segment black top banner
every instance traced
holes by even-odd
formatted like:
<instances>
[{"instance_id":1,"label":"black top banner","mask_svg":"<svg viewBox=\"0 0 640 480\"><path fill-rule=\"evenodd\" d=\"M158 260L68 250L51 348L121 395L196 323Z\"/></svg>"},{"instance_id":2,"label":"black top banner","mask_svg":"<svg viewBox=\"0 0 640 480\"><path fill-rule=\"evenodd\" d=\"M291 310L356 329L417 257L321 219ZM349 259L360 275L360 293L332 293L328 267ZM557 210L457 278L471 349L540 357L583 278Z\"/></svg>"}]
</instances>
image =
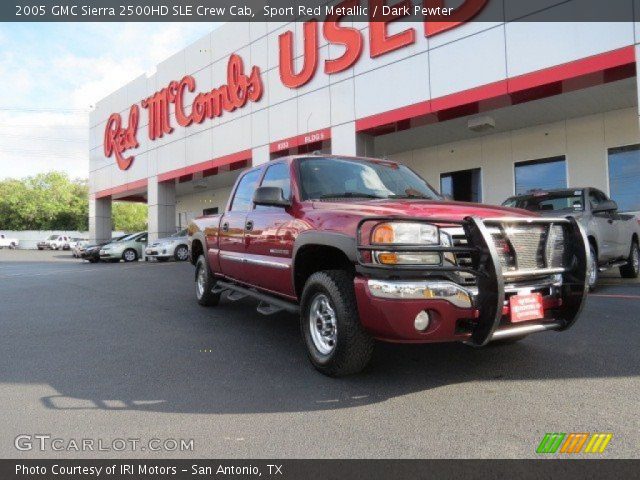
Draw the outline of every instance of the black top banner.
<instances>
[{"instance_id":1,"label":"black top banner","mask_svg":"<svg viewBox=\"0 0 640 480\"><path fill-rule=\"evenodd\" d=\"M516 21L539 22L619 22L632 21L640 15L634 8L640 9L634 0L392 0L192 0L5 0L0 3L0 21L7 22L172 22L289 22L314 18L320 20L330 18L343 20L388 22L395 20L422 22L511 22Z\"/></svg>"}]
</instances>

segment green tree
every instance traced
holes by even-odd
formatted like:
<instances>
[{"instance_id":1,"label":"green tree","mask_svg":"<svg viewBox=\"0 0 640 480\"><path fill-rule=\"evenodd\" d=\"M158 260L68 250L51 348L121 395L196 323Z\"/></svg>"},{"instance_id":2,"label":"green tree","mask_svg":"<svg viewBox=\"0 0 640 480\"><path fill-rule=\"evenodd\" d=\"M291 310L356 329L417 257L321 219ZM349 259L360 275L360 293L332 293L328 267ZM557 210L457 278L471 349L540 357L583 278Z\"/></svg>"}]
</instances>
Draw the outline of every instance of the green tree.
<instances>
[{"instance_id":1,"label":"green tree","mask_svg":"<svg viewBox=\"0 0 640 480\"><path fill-rule=\"evenodd\" d=\"M142 203L124 202L113 202L112 207L112 211L113 227L115 231L134 232L141 231L147 229L147 205Z\"/></svg>"},{"instance_id":2,"label":"green tree","mask_svg":"<svg viewBox=\"0 0 640 480\"><path fill-rule=\"evenodd\" d=\"M88 230L88 189L86 180L71 180L66 173L54 171L20 179L7 179L0 182L0 229L19 230Z\"/></svg>"}]
</instances>

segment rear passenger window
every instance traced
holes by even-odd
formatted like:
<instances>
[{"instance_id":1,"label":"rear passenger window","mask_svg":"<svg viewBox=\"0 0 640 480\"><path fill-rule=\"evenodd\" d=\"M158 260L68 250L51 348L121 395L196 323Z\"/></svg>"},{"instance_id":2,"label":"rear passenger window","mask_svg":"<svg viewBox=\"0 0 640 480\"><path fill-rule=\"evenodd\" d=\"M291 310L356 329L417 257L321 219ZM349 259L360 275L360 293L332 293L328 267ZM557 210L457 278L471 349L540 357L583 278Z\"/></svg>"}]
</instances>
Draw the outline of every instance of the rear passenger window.
<instances>
[{"instance_id":1,"label":"rear passenger window","mask_svg":"<svg viewBox=\"0 0 640 480\"><path fill-rule=\"evenodd\" d=\"M249 211L251 207L253 199L253 195L260 175L260 170L253 170L244 175L241 179L237 187L230 211Z\"/></svg>"},{"instance_id":2,"label":"rear passenger window","mask_svg":"<svg viewBox=\"0 0 640 480\"><path fill-rule=\"evenodd\" d=\"M269 167L262 182L261 186L274 187L278 187L282 189L284 198L289 198L291 193L290 176L290 172L289 165L286 163L278 163Z\"/></svg>"}]
</instances>

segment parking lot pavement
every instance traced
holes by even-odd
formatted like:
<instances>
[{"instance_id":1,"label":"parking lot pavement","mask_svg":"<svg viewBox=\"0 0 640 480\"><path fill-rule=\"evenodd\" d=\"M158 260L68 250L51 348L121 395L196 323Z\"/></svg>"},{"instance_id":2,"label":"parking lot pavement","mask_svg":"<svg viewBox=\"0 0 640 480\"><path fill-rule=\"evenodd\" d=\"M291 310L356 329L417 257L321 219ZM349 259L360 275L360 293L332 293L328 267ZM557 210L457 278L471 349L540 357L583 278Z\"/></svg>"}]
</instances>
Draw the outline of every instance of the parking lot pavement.
<instances>
[{"instance_id":1,"label":"parking lot pavement","mask_svg":"<svg viewBox=\"0 0 640 480\"><path fill-rule=\"evenodd\" d=\"M284 314L264 318L255 312L253 301L225 302L214 308L199 307L194 300L193 267L187 263L87 264L72 259L67 252L26 252L1 250L0 255L0 451L1 457L195 457L532 457L545 432L610 432L614 435L603 457L638 457L640 434L638 415L640 322L640 284L619 282L613 275L589 300L581 320L569 332L537 334L516 345L475 349L460 345L378 345L372 366L360 376L334 380L316 373L306 359L295 317ZM71 439L100 439L105 447L114 448L114 438L141 439L143 448L147 439L194 439L193 451L79 451L67 448ZM13 439L21 434L44 434L63 439L64 452L16 451Z\"/></svg>"}]
</instances>

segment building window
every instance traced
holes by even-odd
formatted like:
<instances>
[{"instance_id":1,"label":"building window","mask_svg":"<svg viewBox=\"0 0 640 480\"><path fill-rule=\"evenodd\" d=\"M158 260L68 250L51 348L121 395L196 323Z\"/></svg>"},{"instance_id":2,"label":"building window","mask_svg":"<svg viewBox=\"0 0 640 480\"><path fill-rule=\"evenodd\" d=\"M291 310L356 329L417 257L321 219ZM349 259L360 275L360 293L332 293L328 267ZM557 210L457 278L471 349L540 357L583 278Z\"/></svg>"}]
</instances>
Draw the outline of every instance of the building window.
<instances>
[{"instance_id":1,"label":"building window","mask_svg":"<svg viewBox=\"0 0 640 480\"><path fill-rule=\"evenodd\" d=\"M463 170L441 174L440 179L441 194L449 198L457 201L474 202L482 202L481 181L481 168L474 168L476 169Z\"/></svg>"},{"instance_id":2,"label":"building window","mask_svg":"<svg viewBox=\"0 0 640 480\"><path fill-rule=\"evenodd\" d=\"M523 194L533 190L547 190L567 187L566 166L565 156L562 156L549 158L515 163L515 194Z\"/></svg>"},{"instance_id":3,"label":"building window","mask_svg":"<svg viewBox=\"0 0 640 480\"><path fill-rule=\"evenodd\" d=\"M212 208L207 208L203 209L203 215L205 216L218 214L219 212L219 208L217 207L210 207Z\"/></svg>"},{"instance_id":4,"label":"building window","mask_svg":"<svg viewBox=\"0 0 640 480\"><path fill-rule=\"evenodd\" d=\"M631 212L640 211L640 145L634 145L608 149L609 176L610 196L618 205L620 211L627 212Z\"/></svg>"}]
</instances>

